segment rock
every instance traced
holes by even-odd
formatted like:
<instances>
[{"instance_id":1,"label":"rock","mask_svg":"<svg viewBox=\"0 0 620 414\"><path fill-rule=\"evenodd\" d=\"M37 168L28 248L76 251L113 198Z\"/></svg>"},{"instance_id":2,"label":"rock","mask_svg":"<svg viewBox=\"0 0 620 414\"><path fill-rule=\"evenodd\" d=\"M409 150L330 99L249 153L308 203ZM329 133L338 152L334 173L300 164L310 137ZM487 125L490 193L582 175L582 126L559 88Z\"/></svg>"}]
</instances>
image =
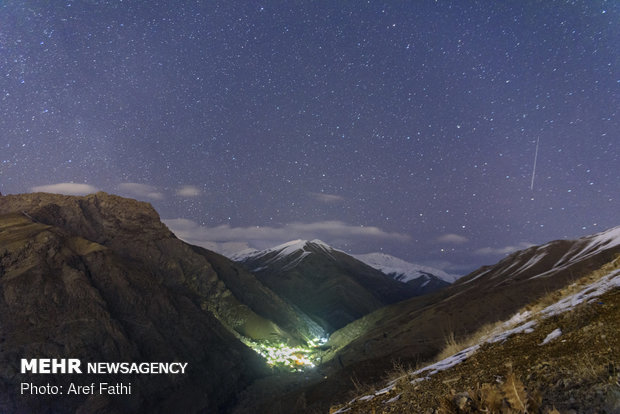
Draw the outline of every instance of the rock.
<instances>
[{"instance_id":1,"label":"rock","mask_svg":"<svg viewBox=\"0 0 620 414\"><path fill-rule=\"evenodd\" d=\"M256 378L268 374L264 360L238 340L239 334L299 341L311 334L302 317L249 274L222 257L180 241L169 231L149 204L102 193L81 197L37 193L3 196L0 200L0 337L5 338L0 350L0 412L169 412L173 410L219 412L230 406L239 392ZM188 362L188 373L184 375L80 375L78 384L132 382L133 393L129 396L21 396L18 388L21 382L45 382L66 387L77 378L70 375L48 375L44 378L20 373L20 358L76 358L86 362Z\"/></svg>"},{"instance_id":2,"label":"rock","mask_svg":"<svg viewBox=\"0 0 620 414\"><path fill-rule=\"evenodd\" d=\"M606 396L604 405L605 412L616 413L620 412L620 389L617 387L611 386Z\"/></svg>"},{"instance_id":3,"label":"rock","mask_svg":"<svg viewBox=\"0 0 620 414\"><path fill-rule=\"evenodd\" d=\"M455 395L452 400L454 404L458 409L459 411L463 411L470 405L472 401L468 392L463 392Z\"/></svg>"}]
</instances>

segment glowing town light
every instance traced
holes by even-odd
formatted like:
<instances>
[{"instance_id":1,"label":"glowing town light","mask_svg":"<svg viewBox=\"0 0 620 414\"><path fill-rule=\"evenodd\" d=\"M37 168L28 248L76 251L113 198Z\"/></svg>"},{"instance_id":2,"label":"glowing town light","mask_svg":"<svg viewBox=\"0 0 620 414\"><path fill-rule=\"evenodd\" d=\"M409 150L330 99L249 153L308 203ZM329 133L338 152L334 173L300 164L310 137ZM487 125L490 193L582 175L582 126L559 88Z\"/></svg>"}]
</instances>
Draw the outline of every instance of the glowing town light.
<instances>
[{"instance_id":1,"label":"glowing town light","mask_svg":"<svg viewBox=\"0 0 620 414\"><path fill-rule=\"evenodd\" d=\"M317 344L325 343L326 338L318 338L308 343L308 347L301 346L291 347L283 343L272 344L262 343L257 343L247 339L243 342L264 358L269 365L276 367L285 367L293 371L302 371L308 368L313 368L318 358L313 359L313 355L316 351Z\"/></svg>"}]
</instances>

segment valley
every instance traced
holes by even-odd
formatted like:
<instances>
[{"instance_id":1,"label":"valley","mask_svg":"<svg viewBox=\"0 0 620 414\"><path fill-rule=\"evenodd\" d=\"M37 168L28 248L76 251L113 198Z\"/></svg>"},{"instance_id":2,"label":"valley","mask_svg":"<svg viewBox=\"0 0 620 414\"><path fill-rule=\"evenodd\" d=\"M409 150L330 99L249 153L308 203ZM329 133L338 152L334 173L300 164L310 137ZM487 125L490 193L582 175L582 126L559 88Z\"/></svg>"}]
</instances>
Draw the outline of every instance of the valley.
<instances>
[{"instance_id":1,"label":"valley","mask_svg":"<svg viewBox=\"0 0 620 414\"><path fill-rule=\"evenodd\" d=\"M10 412L86 412L168 412L171 407L183 407L188 412L257 413L374 412L425 412L439 408L445 412L473 412L484 404L516 409L502 386L510 381L542 410L584 408L575 403L560 403L570 394L587 396L593 407L614 407L618 361L618 258L620 254L620 227L576 240L559 240L517 251L497 263L460 277L379 254L352 256L319 240L297 240L262 251L248 251L230 258L177 239L149 204L100 192L80 197L40 193L0 196L0 363L0 410ZM140 375L86 375L83 381L133 384L131 395L58 395L18 397L20 383L38 384L41 378L19 372L20 358L73 358L84 361L119 362L183 361L188 367L182 375L147 377ZM592 375L585 373L581 381L568 382L570 353L590 359ZM48 374L44 380L57 388L74 384L69 376ZM553 379L555 385L539 396L544 381ZM495 386L493 374L502 380Z\"/></svg>"}]
</instances>

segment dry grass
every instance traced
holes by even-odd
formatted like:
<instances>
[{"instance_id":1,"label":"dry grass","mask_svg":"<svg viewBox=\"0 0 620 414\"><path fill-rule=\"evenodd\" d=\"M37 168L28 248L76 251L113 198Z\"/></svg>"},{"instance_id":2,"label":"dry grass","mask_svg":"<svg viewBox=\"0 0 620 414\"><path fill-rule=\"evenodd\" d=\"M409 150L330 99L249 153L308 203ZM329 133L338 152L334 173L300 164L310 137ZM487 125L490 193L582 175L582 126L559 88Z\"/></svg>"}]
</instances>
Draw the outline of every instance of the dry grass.
<instances>
[{"instance_id":1,"label":"dry grass","mask_svg":"<svg viewBox=\"0 0 620 414\"><path fill-rule=\"evenodd\" d=\"M523 381L510 369L501 382L479 384L475 387L464 392L457 393L453 390L440 401L439 413L444 414L493 413L512 414L542 413L542 395L536 390L528 390ZM557 412L555 408L545 411L549 414Z\"/></svg>"},{"instance_id":2,"label":"dry grass","mask_svg":"<svg viewBox=\"0 0 620 414\"><path fill-rule=\"evenodd\" d=\"M620 363L614 350L618 349L617 313L620 295L617 290L608 292L595 302L584 302L571 310L545 319L537 313L565 297L583 290L590 284L620 267L620 257L557 292L550 292L537 302L522 309L519 313L530 312L530 318L538 320L535 333L513 336L508 341L487 344L465 361L446 371L442 371L423 381L411 381L415 370L398 363L394 364L389 376L395 383L392 390L371 400L352 404L351 413L388 412L434 412L452 414L485 412L506 414L521 413L559 414L573 408L596 407L599 411L611 407L605 398L608 393L618 393L620 382ZM503 320L483 326L471 335L460 338L451 331L446 332L444 350L436 357L439 361L475 344L483 343L494 334L509 328ZM540 347L546 335L558 327L562 327L562 337ZM497 370L507 361L512 361L506 368ZM396 401L386 405L386 401L399 396Z\"/></svg>"},{"instance_id":3,"label":"dry grass","mask_svg":"<svg viewBox=\"0 0 620 414\"><path fill-rule=\"evenodd\" d=\"M593 357L587 354L579 358L575 358L570 361L570 369L569 371L572 377L580 381L604 378L607 370L603 364L597 364Z\"/></svg>"},{"instance_id":4,"label":"dry grass","mask_svg":"<svg viewBox=\"0 0 620 414\"><path fill-rule=\"evenodd\" d=\"M413 365L409 364L405 366L402 362L398 361L392 361L393 366L392 369L386 374L385 379L386 384L396 383L402 385L406 383L410 380L411 374L421 367L427 365L427 363Z\"/></svg>"},{"instance_id":5,"label":"dry grass","mask_svg":"<svg viewBox=\"0 0 620 414\"><path fill-rule=\"evenodd\" d=\"M434 363L449 357L469 347L483 342L491 336L492 334L501 330L505 322L503 321L498 321L494 322L488 323L481 327L472 334L456 339L454 332L450 332L445 335L445 342L444 346L434 359Z\"/></svg>"},{"instance_id":6,"label":"dry grass","mask_svg":"<svg viewBox=\"0 0 620 414\"><path fill-rule=\"evenodd\" d=\"M453 390L450 394L444 396L440 403L439 413L446 414L489 413L514 414L541 412L542 398L541 394L536 391L528 390L522 381L511 369L505 376L503 381L499 383L483 383L465 392L457 393Z\"/></svg>"},{"instance_id":7,"label":"dry grass","mask_svg":"<svg viewBox=\"0 0 620 414\"><path fill-rule=\"evenodd\" d=\"M532 313L536 313L566 297L577 293L583 289L586 286L598 280L602 277L620 268L620 255L617 255L615 259L604 265L599 269L593 271L582 277L573 283L561 289L549 292L537 301L526 306L521 311L528 311Z\"/></svg>"},{"instance_id":8,"label":"dry grass","mask_svg":"<svg viewBox=\"0 0 620 414\"><path fill-rule=\"evenodd\" d=\"M620 268L620 254L613 261L590 273L565 288L547 293L539 300L526 306L514 314L529 312L536 318L540 317L540 311L566 297L580 291L586 286L598 280L602 277L619 268ZM443 349L435 358L434 362L440 361L453 355L469 347L483 342L493 334L507 328L505 327L506 321L498 321L485 324L472 334L461 338L456 338L453 331L448 332L445 336L445 343Z\"/></svg>"}]
</instances>

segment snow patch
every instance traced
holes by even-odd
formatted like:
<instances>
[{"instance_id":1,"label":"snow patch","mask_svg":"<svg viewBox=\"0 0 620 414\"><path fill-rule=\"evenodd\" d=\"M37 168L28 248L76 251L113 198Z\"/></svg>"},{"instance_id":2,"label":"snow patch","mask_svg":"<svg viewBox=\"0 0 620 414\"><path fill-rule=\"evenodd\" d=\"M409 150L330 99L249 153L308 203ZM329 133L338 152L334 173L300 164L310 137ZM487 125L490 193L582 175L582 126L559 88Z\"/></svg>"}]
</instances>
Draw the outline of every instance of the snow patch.
<instances>
[{"instance_id":1,"label":"snow patch","mask_svg":"<svg viewBox=\"0 0 620 414\"><path fill-rule=\"evenodd\" d=\"M387 275L394 275L396 280L405 283L423 276L428 277L432 275L451 284L462 276L459 275L449 274L441 270L434 268L411 263L393 256L383 253L370 253L366 254L352 255L353 257L378 270Z\"/></svg>"},{"instance_id":2,"label":"snow patch","mask_svg":"<svg viewBox=\"0 0 620 414\"><path fill-rule=\"evenodd\" d=\"M401 395L402 394L399 394L394 397L388 400L384 401L384 404L390 404L399 400Z\"/></svg>"},{"instance_id":3,"label":"snow patch","mask_svg":"<svg viewBox=\"0 0 620 414\"><path fill-rule=\"evenodd\" d=\"M511 329L506 330L490 338L487 342L492 343L503 342L511 336L515 334L524 333L529 333L533 332L537 321L530 321Z\"/></svg>"},{"instance_id":4,"label":"snow patch","mask_svg":"<svg viewBox=\"0 0 620 414\"><path fill-rule=\"evenodd\" d=\"M555 339L561 336L562 334L562 332L560 328L557 328L549 334L547 336L540 345L545 345Z\"/></svg>"},{"instance_id":5,"label":"snow patch","mask_svg":"<svg viewBox=\"0 0 620 414\"><path fill-rule=\"evenodd\" d=\"M526 322L531 316L531 312L527 311L523 311L525 312L520 312L514 315L507 321L503 324L503 325L507 327L514 326L514 325Z\"/></svg>"},{"instance_id":6,"label":"snow patch","mask_svg":"<svg viewBox=\"0 0 620 414\"><path fill-rule=\"evenodd\" d=\"M438 362L425 367L414 372L413 371L413 375L417 375L425 372L430 371L427 376L433 375L437 373L448 369L466 360L470 356L482 345L476 344L461 351L453 355ZM411 382L414 383L415 380Z\"/></svg>"},{"instance_id":7,"label":"snow patch","mask_svg":"<svg viewBox=\"0 0 620 414\"><path fill-rule=\"evenodd\" d=\"M532 267L545 257L547 254L546 250L535 254L531 259L512 273L517 274L519 274Z\"/></svg>"},{"instance_id":8,"label":"snow patch","mask_svg":"<svg viewBox=\"0 0 620 414\"><path fill-rule=\"evenodd\" d=\"M620 269L619 269L601 278L578 293L571 295L549 306L541 311L545 318L556 315L572 309L581 303L589 301L594 298L600 296L609 290L620 287Z\"/></svg>"},{"instance_id":9,"label":"snow patch","mask_svg":"<svg viewBox=\"0 0 620 414\"><path fill-rule=\"evenodd\" d=\"M385 394L389 392L394 388L394 384L391 385L380 390L376 392L375 391L375 395L380 395Z\"/></svg>"},{"instance_id":10,"label":"snow patch","mask_svg":"<svg viewBox=\"0 0 620 414\"><path fill-rule=\"evenodd\" d=\"M480 342L442 360L389 382L387 387L379 391L372 396L367 396L357 399L361 401L364 398L371 399L375 396L387 393L393 389L397 381L410 375L414 376L425 374L410 381L413 384L427 380L433 375L455 366L464 361L477 351L485 343L493 343L504 341L512 335L522 333L532 333L537 322L531 318L539 316L546 318L571 310L580 303L593 301L597 297L614 288L620 288L620 268L602 277L579 292L562 299L539 312L534 314L528 311L518 313L502 324L500 328L484 338ZM546 344L562 335L561 329L557 328L549 334L540 345ZM620 237L620 226L616 229L612 229L611 234ZM393 402L399 399L399 395L383 403ZM343 407L337 413L348 411L351 407ZM355 400L347 404L350 406Z\"/></svg>"},{"instance_id":11,"label":"snow patch","mask_svg":"<svg viewBox=\"0 0 620 414\"><path fill-rule=\"evenodd\" d=\"M479 278L488 273L492 270L492 268L486 269L488 270L483 271L474 277L470 279L465 282L464 283L464 284L469 283Z\"/></svg>"}]
</instances>

